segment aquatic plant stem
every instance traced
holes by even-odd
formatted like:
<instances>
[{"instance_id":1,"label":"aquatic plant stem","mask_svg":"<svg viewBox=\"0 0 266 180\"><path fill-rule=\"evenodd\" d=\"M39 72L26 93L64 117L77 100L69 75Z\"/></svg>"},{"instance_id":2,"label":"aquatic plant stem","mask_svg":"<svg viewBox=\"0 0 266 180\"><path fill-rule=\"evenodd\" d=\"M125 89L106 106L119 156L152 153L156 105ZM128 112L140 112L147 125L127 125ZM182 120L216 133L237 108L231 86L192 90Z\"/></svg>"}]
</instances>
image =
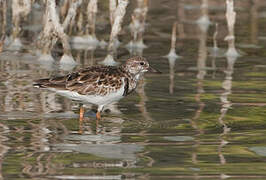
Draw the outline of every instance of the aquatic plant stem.
<instances>
[{"instance_id":1,"label":"aquatic plant stem","mask_svg":"<svg viewBox=\"0 0 266 180\"><path fill-rule=\"evenodd\" d=\"M236 51L235 44L234 28L236 16L236 12L234 10L234 1L232 0L226 0L226 17L228 28L228 34L225 38L225 41L228 41L228 49L226 53L226 56L239 56L239 53Z\"/></svg>"},{"instance_id":2,"label":"aquatic plant stem","mask_svg":"<svg viewBox=\"0 0 266 180\"><path fill-rule=\"evenodd\" d=\"M115 12L117 5L117 0L109 0L109 4L110 18L110 23L112 27L114 22L115 16Z\"/></svg>"},{"instance_id":3,"label":"aquatic plant stem","mask_svg":"<svg viewBox=\"0 0 266 180\"><path fill-rule=\"evenodd\" d=\"M22 18L27 16L31 10L31 1L29 0L13 0L12 3L12 19L13 27L12 38L15 39L18 35L21 29L19 25Z\"/></svg>"},{"instance_id":4,"label":"aquatic plant stem","mask_svg":"<svg viewBox=\"0 0 266 180\"><path fill-rule=\"evenodd\" d=\"M63 28L66 29L68 25L69 25L71 21L73 21L76 16L77 12L77 8L81 5L82 1L83 0L72 0L69 8L68 11L66 18L64 20L63 24Z\"/></svg>"},{"instance_id":5,"label":"aquatic plant stem","mask_svg":"<svg viewBox=\"0 0 266 180\"><path fill-rule=\"evenodd\" d=\"M119 33L121 29L121 25L123 21L124 16L126 12L126 8L128 4L128 0L120 0L118 5L115 11L115 17L111 32L109 41L108 50L108 54L112 54L113 55L115 41L116 41L118 34Z\"/></svg>"},{"instance_id":6,"label":"aquatic plant stem","mask_svg":"<svg viewBox=\"0 0 266 180\"><path fill-rule=\"evenodd\" d=\"M6 34L6 30L7 18L7 13L6 15L7 11L7 4L6 0L2 0L0 3L2 10L1 14L2 12L2 31L1 29L2 33L2 36Z\"/></svg>"},{"instance_id":7,"label":"aquatic plant stem","mask_svg":"<svg viewBox=\"0 0 266 180\"><path fill-rule=\"evenodd\" d=\"M2 13L2 28L1 30L2 34L1 32L0 47L0 52L2 52L4 48L4 43L6 36L6 28L7 16L6 12L7 14L7 5L6 0L2 0L0 3L1 8L2 10L1 15Z\"/></svg>"},{"instance_id":8,"label":"aquatic plant stem","mask_svg":"<svg viewBox=\"0 0 266 180\"><path fill-rule=\"evenodd\" d=\"M95 32L96 15L98 10L98 8L97 4L98 0L90 0L88 4L87 11L88 22L87 27L86 29L88 34L93 37L95 38L96 37Z\"/></svg>"},{"instance_id":9,"label":"aquatic plant stem","mask_svg":"<svg viewBox=\"0 0 266 180\"><path fill-rule=\"evenodd\" d=\"M118 5L116 8L114 16L115 16L114 22L112 26L109 42L107 50L107 55L104 60L105 61L100 62L100 64L109 65L117 65L118 63L114 61L114 55L116 50L116 46L115 45L118 40L117 37L121 29L121 25L123 21L124 16L126 12L126 8L128 4L129 1L127 0L120 0L118 1Z\"/></svg>"},{"instance_id":10,"label":"aquatic plant stem","mask_svg":"<svg viewBox=\"0 0 266 180\"><path fill-rule=\"evenodd\" d=\"M45 54L50 54L50 52L53 47L59 38L61 39L63 47L63 53L71 57L72 57L70 46L68 41L68 37L65 33L64 30L70 22L75 16L76 14L75 12L78 6L81 2L81 0L72 0L72 2L68 11L67 17L66 17L64 22L62 26L60 23L58 15L56 11L56 5L54 0L47 0L46 2L46 6L44 28L40 35L39 41L38 43L38 47L42 49L42 53Z\"/></svg>"},{"instance_id":11,"label":"aquatic plant stem","mask_svg":"<svg viewBox=\"0 0 266 180\"><path fill-rule=\"evenodd\" d=\"M171 44L171 49L175 49L176 47L176 27L177 23L175 22L174 21L172 29Z\"/></svg>"}]
</instances>

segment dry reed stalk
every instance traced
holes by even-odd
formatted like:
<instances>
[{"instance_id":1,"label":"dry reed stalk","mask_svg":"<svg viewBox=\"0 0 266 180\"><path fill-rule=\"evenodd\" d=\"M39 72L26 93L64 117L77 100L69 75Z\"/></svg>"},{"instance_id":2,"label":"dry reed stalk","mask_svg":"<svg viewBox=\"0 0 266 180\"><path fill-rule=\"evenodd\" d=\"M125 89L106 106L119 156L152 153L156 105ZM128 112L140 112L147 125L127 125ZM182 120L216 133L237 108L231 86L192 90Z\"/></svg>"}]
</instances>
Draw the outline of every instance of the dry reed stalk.
<instances>
[{"instance_id":1,"label":"dry reed stalk","mask_svg":"<svg viewBox=\"0 0 266 180\"><path fill-rule=\"evenodd\" d=\"M63 27L65 30L69 24L75 19L77 12L77 8L81 5L82 1L83 0L72 0L70 4L70 7L68 9L67 15L65 19L64 18Z\"/></svg>"},{"instance_id":2,"label":"dry reed stalk","mask_svg":"<svg viewBox=\"0 0 266 180\"><path fill-rule=\"evenodd\" d=\"M176 30L177 22L174 22L172 29L171 44L171 49L175 49L176 47Z\"/></svg>"},{"instance_id":3,"label":"dry reed stalk","mask_svg":"<svg viewBox=\"0 0 266 180\"><path fill-rule=\"evenodd\" d=\"M90 2L88 4L87 10L88 22L87 29L89 36L90 34L93 38L97 37L95 35L95 30L96 16L98 9L98 8L97 4L98 0L90 0Z\"/></svg>"},{"instance_id":4,"label":"dry reed stalk","mask_svg":"<svg viewBox=\"0 0 266 180\"><path fill-rule=\"evenodd\" d=\"M236 13L234 10L234 1L232 0L226 0L226 17L228 28L228 34L225 38L226 41L228 41L228 49L225 55L226 55L227 61L227 67L225 71L224 72L226 76L224 81L222 84L223 90L224 88L224 93L222 93L220 98L222 103L221 115L219 119L220 124L224 126L224 131L223 135L226 135L230 130L223 121L223 117L226 115L227 111L231 108L232 104L228 99L228 97L232 92L232 81L233 77L232 77L234 70L234 65L236 61L238 56L240 56L235 47L235 43L234 28L236 17ZM227 162L223 160L220 162L225 163Z\"/></svg>"},{"instance_id":5,"label":"dry reed stalk","mask_svg":"<svg viewBox=\"0 0 266 180\"><path fill-rule=\"evenodd\" d=\"M179 56L177 55L175 50L176 48L176 30L177 22L174 22L172 29L171 43L171 47L170 51L168 55L168 57L175 57L175 58Z\"/></svg>"},{"instance_id":6,"label":"dry reed stalk","mask_svg":"<svg viewBox=\"0 0 266 180\"><path fill-rule=\"evenodd\" d=\"M124 16L126 12L126 8L128 4L128 0L120 0L118 5L115 11L114 17L115 15L115 17L111 32L109 42L108 49L108 53L109 53L113 54L114 48L114 44L117 38L118 34L121 30L121 25L123 21Z\"/></svg>"},{"instance_id":7,"label":"dry reed stalk","mask_svg":"<svg viewBox=\"0 0 266 180\"><path fill-rule=\"evenodd\" d=\"M199 41L198 56L197 63L197 67L198 71L197 78L199 81L204 80L206 73L207 73L206 68L206 62L208 53L207 52L207 34L209 25L207 24L199 24L200 30L201 30L199 36L198 35Z\"/></svg>"},{"instance_id":8,"label":"dry reed stalk","mask_svg":"<svg viewBox=\"0 0 266 180\"><path fill-rule=\"evenodd\" d=\"M6 24L7 20L6 22L7 18L7 13L6 15L7 11L7 4L6 0L2 0L0 3L2 10L1 15L2 13L2 31L1 29L2 33L2 36L6 34Z\"/></svg>"},{"instance_id":9,"label":"dry reed stalk","mask_svg":"<svg viewBox=\"0 0 266 180\"><path fill-rule=\"evenodd\" d=\"M26 18L26 17L29 13L31 10L31 0L13 0L12 3L12 22L15 28L13 30L12 36L14 40L18 35L19 34L21 27L20 29L19 25L21 18Z\"/></svg>"},{"instance_id":10,"label":"dry reed stalk","mask_svg":"<svg viewBox=\"0 0 266 180\"><path fill-rule=\"evenodd\" d=\"M178 35L180 39L184 39L186 36L184 28L184 24L180 21L182 21L186 19L185 16L184 0L179 0L181 1L177 1L176 16L178 21L177 25L177 29Z\"/></svg>"},{"instance_id":11,"label":"dry reed stalk","mask_svg":"<svg viewBox=\"0 0 266 180\"><path fill-rule=\"evenodd\" d=\"M236 12L234 10L234 1L232 0L226 0L226 17L228 28L228 34L225 38L225 41L228 41L228 49L226 53L226 56L239 56L239 54L236 50L235 47L235 43L234 28L236 17Z\"/></svg>"},{"instance_id":12,"label":"dry reed stalk","mask_svg":"<svg viewBox=\"0 0 266 180\"><path fill-rule=\"evenodd\" d=\"M108 48L108 54L104 60L104 61L101 62L101 64L110 65L117 65L117 62L115 62L113 57L115 50L115 43L117 40L118 33L121 31L121 25L123 21L124 16L126 12L126 8L129 2L128 0L119 0L117 8L116 8L114 16L115 16L114 22L112 27L109 41Z\"/></svg>"},{"instance_id":13,"label":"dry reed stalk","mask_svg":"<svg viewBox=\"0 0 266 180\"><path fill-rule=\"evenodd\" d=\"M211 66L213 70L212 77L213 78L215 78L216 72L216 62L215 64L216 58L218 55L219 50L217 41L218 29L218 23L215 23L215 30L213 36L213 47L214 48L210 49L209 53L211 53L208 55L212 56L212 66Z\"/></svg>"},{"instance_id":14,"label":"dry reed stalk","mask_svg":"<svg viewBox=\"0 0 266 180\"><path fill-rule=\"evenodd\" d=\"M140 55L140 57L143 53L144 48L148 47L143 43L143 35L145 31L145 23L148 10L148 0L137 0L137 6L134 10L132 16L132 20L129 26L131 34L132 39L126 46L129 52L134 55Z\"/></svg>"},{"instance_id":15,"label":"dry reed stalk","mask_svg":"<svg viewBox=\"0 0 266 180\"><path fill-rule=\"evenodd\" d=\"M128 4L128 0L119 0L118 2L118 6L117 6L115 11L114 16L115 17L111 32L109 42L107 52L108 50L108 53L103 62L101 62L101 64L110 65L117 65L117 62L114 61L114 57L115 47L115 43L117 40L118 33L120 32L123 19L126 13L126 8Z\"/></svg>"},{"instance_id":16,"label":"dry reed stalk","mask_svg":"<svg viewBox=\"0 0 266 180\"><path fill-rule=\"evenodd\" d=\"M50 52L52 48L55 44L58 38L59 33L58 32L58 31L62 31L62 26L60 26L59 22L59 18L57 14L56 13L56 5L54 1L52 0L47 0L46 3L46 8L44 18L44 26L43 30L40 35L40 38L38 44L39 48L42 49L42 54L50 54Z\"/></svg>"},{"instance_id":17,"label":"dry reed stalk","mask_svg":"<svg viewBox=\"0 0 266 180\"><path fill-rule=\"evenodd\" d=\"M110 23L112 27L114 22L115 16L115 12L117 5L117 0L109 0L109 4L110 18Z\"/></svg>"},{"instance_id":18,"label":"dry reed stalk","mask_svg":"<svg viewBox=\"0 0 266 180\"><path fill-rule=\"evenodd\" d=\"M179 57L176 53L176 34L177 22L174 22L173 25L172 29L171 44L171 48L169 52L166 56L169 60L170 61L175 61L177 57L178 58Z\"/></svg>"},{"instance_id":19,"label":"dry reed stalk","mask_svg":"<svg viewBox=\"0 0 266 180\"><path fill-rule=\"evenodd\" d=\"M2 7L2 13L1 11L2 16L2 20L1 18L2 22L1 32L0 47L0 52L2 52L4 47L4 44L6 36L6 28L7 16L6 12L7 14L7 5L6 0L2 0L0 3L1 9Z\"/></svg>"},{"instance_id":20,"label":"dry reed stalk","mask_svg":"<svg viewBox=\"0 0 266 180\"><path fill-rule=\"evenodd\" d=\"M130 25L130 29L132 38L133 39L127 46L131 48L142 48L142 49L146 47L143 42L143 34L145 30L145 23L148 10L148 0L138 0L137 3L137 7L134 11L132 17L132 21Z\"/></svg>"},{"instance_id":21,"label":"dry reed stalk","mask_svg":"<svg viewBox=\"0 0 266 180\"><path fill-rule=\"evenodd\" d=\"M78 13L78 19L76 25L77 23L77 30L79 35L82 35L83 33L83 25L84 17L82 12L81 9Z\"/></svg>"},{"instance_id":22,"label":"dry reed stalk","mask_svg":"<svg viewBox=\"0 0 266 180\"><path fill-rule=\"evenodd\" d=\"M80 11L78 9L80 6L82 2L82 0L66 0L62 6L60 10L60 18L64 20L63 25L65 32L67 32L68 35L71 35L73 31L73 27L75 27L75 19L77 15Z\"/></svg>"},{"instance_id":23,"label":"dry reed stalk","mask_svg":"<svg viewBox=\"0 0 266 180\"><path fill-rule=\"evenodd\" d=\"M96 19L96 15L98 11L98 4L97 6L98 0L90 0L86 6L87 6L87 9L83 8L85 5L84 3L83 7L79 8L85 10L86 13L83 14L82 11L79 11L78 18L78 22L76 22L76 23L78 27L78 35L71 38L72 47L75 49L79 49L94 50L99 44L99 42L96 37L95 30ZM84 24L86 24L86 28L84 28ZM87 22L83 22L86 21L87 19Z\"/></svg>"},{"instance_id":24,"label":"dry reed stalk","mask_svg":"<svg viewBox=\"0 0 266 180\"><path fill-rule=\"evenodd\" d=\"M171 48L169 53L164 57L167 57L169 62L169 76L170 80L169 87L169 93L172 94L174 93L174 85L175 69L174 71L175 66L175 62L178 57L179 57L176 53L175 48L176 50L176 36L177 22L174 22L173 25L172 29L171 44Z\"/></svg>"},{"instance_id":25,"label":"dry reed stalk","mask_svg":"<svg viewBox=\"0 0 266 180\"><path fill-rule=\"evenodd\" d=\"M218 49L217 41L218 29L218 23L216 23L215 26L215 31L213 35L213 47L214 45L213 49L216 50Z\"/></svg>"},{"instance_id":26,"label":"dry reed stalk","mask_svg":"<svg viewBox=\"0 0 266 180\"><path fill-rule=\"evenodd\" d=\"M68 10L70 6L70 1L72 0L65 0L63 4L60 9L60 17L66 17Z\"/></svg>"},{"instance_id":27,"label":"dry reed stalk","mask_svg":"<svg viewBox=\"0 0 266 180\"><path fill-rule=\"evenodd\" d=\"M61 58L60 63L69 64L76 64L73 58L71 53L71 49L68 40L68 36L65 34L64 29L68 27L68 26L75 17L76 15L76 10L80 4L81 4L82 0L72 0L70 6L69 10L68 8L68 13L64 21L63 25L60 23L58 15L56 11L56 5L54 0L47 0L46 3L46 7L44 19L44 28L40 35L40 37L37 45L41 50L42 48L42 54L46 56L50 54L51 50L59 38L60 38L61 42L62 42L64 55ZM43 59L45 58L41 58L39 59Z\"/></svg>"},{"instance_id":28,"label":"dry reed stalk","mask_svg":"<svg viewBox=\"0 0 266 180\"><path fill-rule=\"evenodd\" d=\"M21 40L18 38L19 34L21 31L20 23L22 18L26 19L31 10L31 0L13 0L12 3L12 23L13 27L12 29L11 40L7 48L11 50L20 50L22 46Z\"/></svg>"},{"instance_id":29,"label":"dry reed stalk","mask_svg":"<svg viewBox=\"0 0 266 180\"><path fill-rule=\"evenodd\" d=\"M145 30L145 23L148 10L148 0L138 0L138 6L140 10L140 13L138 14L139 18L140 28L137 35L137 39L136 40L139 44L144 45L143 42L143 34Z\"/></svg>"},{"instance_id":30,"label":"dry reed stalk","mask_svg":"<svg viewBox=\"0 0 266 180\"><path fill-rule=\"evenodd\" d=\"M211 24L208 14L208 0L202 0L201 9L202 16L197 20L197 24L198 24L202 32L203 31L207 31L209 27L210 23Z\"/></svg>"}]
</instances>

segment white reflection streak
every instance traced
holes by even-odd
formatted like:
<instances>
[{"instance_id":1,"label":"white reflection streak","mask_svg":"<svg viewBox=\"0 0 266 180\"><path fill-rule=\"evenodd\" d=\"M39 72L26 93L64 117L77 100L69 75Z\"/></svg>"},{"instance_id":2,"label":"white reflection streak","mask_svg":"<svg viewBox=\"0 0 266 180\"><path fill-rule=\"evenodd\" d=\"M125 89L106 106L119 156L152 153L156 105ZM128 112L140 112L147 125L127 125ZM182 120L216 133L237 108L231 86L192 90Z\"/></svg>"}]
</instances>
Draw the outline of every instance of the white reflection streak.
<instances>
[{"instance_id":1,"label":"white reflection streak","mask_svg":"<svg viewBox=\"0 0 266 180\"><path fill-rule=\"evenodd\" d=\"M213 73L212 78L215 78L216 72L216 58L218 54L218 50L219 50L217 42L218 28L218 23L216 23L215 26L215 31L213 35L213 42L212 57L213 55L212 61L212 65Z\"/></svg>"},{"instance_id":2,"label":"white reflection streak","mask_svg":"<svg viewBox=\"0 0 266 180\"><path fill-rule=\"evenodd\" d=\"M207 39L207 32L209 27L209 23L201 22L203 21L198 20L198 25L200 28L201 33L199 36L199 52L198 50L199 55L197 63L198 72L197 77L199 80L203 80L205 75L206 75L206 69L207 51L206 41ZM205 17L206 19L210 19L208 17L208 10L205 9L208 8L208 1L206 0L202 0L203 3L201 7L203 15L202 16L200 19L203 17Z\"/></svg>"},{"instance_id":3,"label":"white reflection streak","mask_svg":"<svg viewBox=\"0 0 266 180\"><path fill-rule=\"evenodd\" d=\"M177 22L174 22L173 25L172 29L171 46L170 52L164 57L167 57L169 62L169 76L170 80L169 87L169 93L172 94L174 93L174 85L175 69L175 62L178 57L179 57L176 53L176 30Z\"/></svg>"},{"instance_id":4,"label":"white reflection streak","mask_svg":"<svg viewBox=\"0 0 266 180\"><path fill-rule=\"evenodd\" d=\"M221 114L218 120L218 121L223 127L223 131L220 136L220 144L218 148L218 152L221 164L226 164L226 160L223 154L222 155L222 150L224 147L228 142L223 137L227 135L230 131L223 119L226 115L229 109L231 108L232 104L228 99L228 97L231 93L232 85L232 76L234 68L234 64L236 60L239 55L236 50L235 47L234 27L236 14L234 11L233 1L231 0L227 0L226 3L227 10L226 13L226 17L228 28L228 34L226 38L224 39L228 41L228 49L226 53L227 61L227 68L224 72L226 76L224 81L222 84L223 90L225 91L221 94L220 99L222 103L221 111L220 109Z\"/></svg>"},{"instance_id":5,"label":"white reflection streak","mask_svg":"<svg viewBox=\"0 0 266 180\"><path fill-rule=\"evenodd\" d=\"M175 64L176 58L174 58L168 57L169 65L169 76L170 80L169 87L169 93L172 94L174 93L174 89L175 85L174 86L175 72Z\"/></svg>"},{"instance_id":6,"label":"white reflection streak","mask_svg":"<svg viewBox=\"0 0 266 180\"><path fill-rule=\"evenodd\" d=\"M222 84L223 89L224 87L224 91L221 95L220 98L222 103L221 114L218 120L219 122L223 127L223 132L220 136L220 138L221 142L219 147L218 150L221 163L221 164L225 164L226 162L224 157L222 154L222 149L228 142L223 139L224 136L230 132L230 128L228 128L226 124L223 120L223 119L226 115L227 111L231 108L232 104L228 99L228 97L232 92L231 93L232 85L232 76L234 68L234 64L237 59L237 57L235 57L229 56L231 57L227 57L227 68L225 71L226 76L224 81Z\"/></svg>"},{"instance_id":7,"label":"white reflection streak","mask_svg":"<svg viewBox=\"0 0 266 180\"><path fill-rule=\"evenodd\" d=\"M229 101L228 100L228 95L232 94L231 93L232 82L231 81L231 72L229 71L225 71L226 75L224 82L223 81L222 86L224 90L225 91L221 94L220 99L222 103L221 111L220 109L221 114L218 120L218 121L223 127L223 131L220 136L220 144L218 148L218 152L220 159L221 164L225 164L226 162L226 161L222 153L222 150L224 146L229 142L225 141L223 137L229 132L230 132L230 128L228 128L226 124L223 120L224 116L225 117L228 110L232 105L233 104Z\"/></svg>"},{"instance_id":8,"label":"white reflection streak","mask_svg":"<svg viewBox=\"0 0 266 180\"><path fill-rule=\"evenodd\" d=\"M202 113L205 106L205 103L201 101L200 97L202 93L204 93L203 85L203 81L205 77L206 73L206 69L207 51L206 40L207 42L207 33L209 25L208 23L203 23L199 21L198 20L198 25L200 30L199 39L199 47L198 54L197 67L198 71L197 78L197 93L195 96L195 100L199 107L196 111L194 116L191 121L191 125L194 129L198 131L198 134L195 136L199 136L204 133L204 130L199 127L196 122L200 117L201 111ZM201 8L202 10L202 17L207 17L208 20L208 10L205 9L208 8L208 1L204 0L202 2ZM198 163L197 159L197 155L195 151L192 154L192 161L195 165L196 164ZM200 140L199 138L195 140L194 148L197 149L200 145Z\"/></svg>"},{"instance_id":9,"label":"white reflection streak","mask_svg":"<svg viewBox=\"0 0 266 180\"><path fill-rule=\"evenodd\" d=\"M153 120L148 111L146 105L147 100L148 102L148 98L146 95L145 91L145 87L146 83L144 78L140 80L138 87L136 90L139 96L140 96L140 100L138 106L141 113L144 118L145 122L142 122L142 124L140 124L146 128L144 130L140 132L140 136L145 136L144 134L148 131L146 130L152 126L152 124ZM147 165L148 167L152 167L155 161L154 159L147 155L151 152L147 151L146 151L137 154L141 157L143 157L148 160ZM146 140L143 142L148 143L149 140Z\"/></svg>"}]
</instances>

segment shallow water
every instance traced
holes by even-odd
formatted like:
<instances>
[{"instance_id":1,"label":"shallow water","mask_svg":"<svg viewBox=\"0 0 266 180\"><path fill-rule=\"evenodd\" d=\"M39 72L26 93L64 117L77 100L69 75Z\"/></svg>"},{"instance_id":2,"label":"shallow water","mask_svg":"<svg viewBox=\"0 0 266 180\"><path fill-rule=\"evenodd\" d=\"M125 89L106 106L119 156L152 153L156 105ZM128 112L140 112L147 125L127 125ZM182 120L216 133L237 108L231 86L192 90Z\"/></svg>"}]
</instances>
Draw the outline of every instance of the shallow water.
<instances>
[{"instance_id":1,"label":"shallow water","mask_svg":"<svg viewBox=\"0 0 266 180\"><path fill-rule=\"evenodd\" d=\"M201 27L195 22L203 15L198 1L166 1L151 0L149 6L145 32L143 38L147 48L143 49L143 56L147 57L154 67L161 70L163 74L147 74L135 93L108 107L103 114L103 119L97 127L93 113L88 112L84 124L80 126L78 120L79 104L47 91L41 91L32 87L33 80L53 75L68 73L57 64L39 63L36 58L30 54L30 43L39 30L38 9L34 9L28 21L24 22L21 37L23 46L21 51L4 50L0 55L0 179L144 179L266 179L266 173L266 90L266 65L264 49L266 45L265 16L266 3L262 1L235 1L237 16L235 31L237 50L243 55L235 58L222 56L228 47L223 38L228 34L225 18L225 5L223 0L209 2L208 15L212 24ZM106 55L106 50L98 47L94 50L72 50L79 67L91 65L101 61ZM100 2L98 15L101 16L96 24L96 35L98 39L108 40L110 27L108 25L108 4ZM117 53L118 61L122 62L131 55L124 46L131 40L127 28L130 21L130 14L135 7L135 3L130 3L124 24L124 31L120 37L121 45ZM169 51L172 27L174 20L178 20L176 53L183 57L171 61L164 57ZM210 52L213 46L213 35L216 21L219 25L217 40L221 53L213 57ZM92 107L88 106L85 110L89 111ZM55 55L61 54L56 51Z\"/></svg>"}]
</instances>

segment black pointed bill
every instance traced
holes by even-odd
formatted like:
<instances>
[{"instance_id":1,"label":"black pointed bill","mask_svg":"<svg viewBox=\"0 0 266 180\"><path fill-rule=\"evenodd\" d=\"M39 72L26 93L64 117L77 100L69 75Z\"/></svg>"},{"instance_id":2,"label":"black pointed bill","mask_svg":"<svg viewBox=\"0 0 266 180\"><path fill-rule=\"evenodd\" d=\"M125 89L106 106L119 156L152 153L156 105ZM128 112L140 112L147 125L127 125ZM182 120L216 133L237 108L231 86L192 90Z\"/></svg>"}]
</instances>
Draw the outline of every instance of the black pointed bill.
<instances>
[{"instance_id":1,"label":"black pointed bill","mask_svg":"<svg viewBox=\"0 0 266 180\"><path fill-rule=\"evenodd\" d=\"M150 66L149 65L148 72L161 74L162 72Z\"/></svg>"}]
</instances>

